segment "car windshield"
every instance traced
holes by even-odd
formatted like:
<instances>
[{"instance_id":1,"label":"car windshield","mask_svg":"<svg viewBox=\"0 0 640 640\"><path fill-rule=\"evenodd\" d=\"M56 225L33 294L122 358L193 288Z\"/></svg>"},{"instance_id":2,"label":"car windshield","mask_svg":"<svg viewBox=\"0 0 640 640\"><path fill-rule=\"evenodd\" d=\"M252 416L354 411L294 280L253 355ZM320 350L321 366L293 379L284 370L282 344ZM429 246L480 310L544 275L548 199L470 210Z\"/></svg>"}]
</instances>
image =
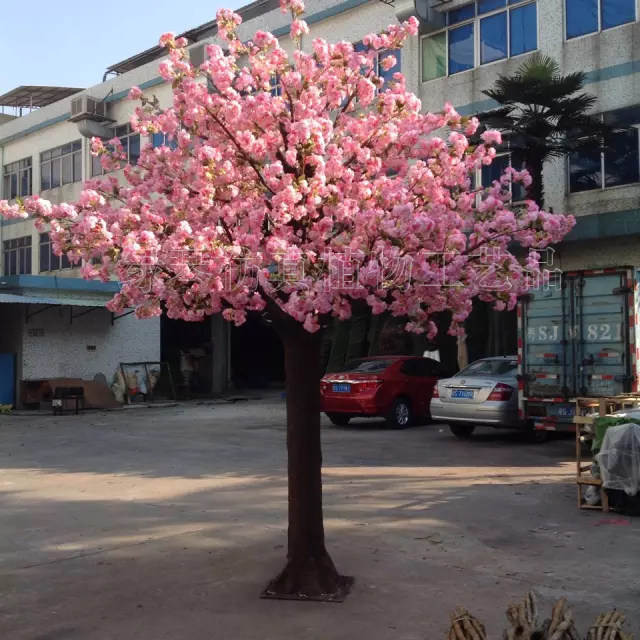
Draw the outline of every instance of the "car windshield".
<instances>
[{"instance_id":1,"label":"car windshield","mask_svg":"<svg viewBox=\"0 0 640 640\"><path fill-rule=\"evenodd\" d=\"M474 375L499 376L503 376L516 373L517 367L517 361L513 360L480 360L473 363L458 373L455 377Z\"/></svg>"},{"instance_id":2,"label":"car windshield","mask_svg":"<svg viewBox=\"0 0 640 640\"><path fill-rule=\"evenodd\" d=\"M348 364L343 370L343 372L371 373L375 373L383 371L395 362L395 360L387 359L375 359L371 360L365 359L356 360Z\"/></svg>"}]
</instances>

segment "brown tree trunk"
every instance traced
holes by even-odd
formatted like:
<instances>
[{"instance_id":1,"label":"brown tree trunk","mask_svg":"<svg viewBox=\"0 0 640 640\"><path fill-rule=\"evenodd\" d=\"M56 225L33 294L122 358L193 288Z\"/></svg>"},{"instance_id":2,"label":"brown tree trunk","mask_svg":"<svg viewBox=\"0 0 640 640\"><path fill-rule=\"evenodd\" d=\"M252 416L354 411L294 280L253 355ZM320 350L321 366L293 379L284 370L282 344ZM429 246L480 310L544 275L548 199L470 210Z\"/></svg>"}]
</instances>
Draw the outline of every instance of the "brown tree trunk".
<instances>
[{"instance_id":1,"label":"brown tree trunk","mask_svg":"<svg viewBox=\"0 0 640 640\"><path fill-rule=\"evenodd\" d=\"M312 334L304 330L301 324L282 312L271 307L269 315L284 344L285 354L289 504L288 511L288 550L286 566L267 588L265 596L330 600L343 598L350 583L349 579L339 575L325 547L323 519L321 470L322 462L320 423L320 358L322 338L321 332Z\"/></svg>"},{"instance_id":2,"label":"brown tree trunk","mask_svg":"<svg viewBox=\"0 0 640 640\"><path fill-rule=\"evenodd\" d=\"M532 179L531 183L527 189L527 198L536 202L540 209L542 209L544 205L543 171L543 159L536 157L528 157L526 163L526 167L530 174Z\"/></svg>"}]
</instances>

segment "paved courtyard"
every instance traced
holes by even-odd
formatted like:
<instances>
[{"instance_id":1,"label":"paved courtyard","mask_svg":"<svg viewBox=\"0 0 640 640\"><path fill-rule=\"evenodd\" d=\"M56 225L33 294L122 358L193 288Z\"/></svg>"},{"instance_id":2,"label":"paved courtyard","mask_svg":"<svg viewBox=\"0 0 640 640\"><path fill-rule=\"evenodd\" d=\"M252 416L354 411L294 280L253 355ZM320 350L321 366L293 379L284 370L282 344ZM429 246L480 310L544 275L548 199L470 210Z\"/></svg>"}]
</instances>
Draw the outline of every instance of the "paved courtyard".
<instances>
[{"instance_id":1,"label":"paved courtyard","mask_svg":"<svg viewBox=\"0 0 640 640\"><path fill-rule=\"evenodd\" d=\"M260 600L257 595L284 563L286 514L284 405L274 399L236 404L194 405L59 417L0 416L0 638L10 640L95 640L306 639L430 640L444 637L449 613L457 604L466 606L486 623L490 637L499 639L507 603L533 588L546 605L561 594L569 597L583 634L598 612L615 606L626 612L636 634L640 629L640 522L576 509L572 440L557 440L540 446L522 444L514 435L485 430L466 443L436 425L389 432L379 423L358 422L344 429L324 424L326 526L329 550L341 572L356 576L356 585L344 605Z\"/></svg>"}]
</instances>

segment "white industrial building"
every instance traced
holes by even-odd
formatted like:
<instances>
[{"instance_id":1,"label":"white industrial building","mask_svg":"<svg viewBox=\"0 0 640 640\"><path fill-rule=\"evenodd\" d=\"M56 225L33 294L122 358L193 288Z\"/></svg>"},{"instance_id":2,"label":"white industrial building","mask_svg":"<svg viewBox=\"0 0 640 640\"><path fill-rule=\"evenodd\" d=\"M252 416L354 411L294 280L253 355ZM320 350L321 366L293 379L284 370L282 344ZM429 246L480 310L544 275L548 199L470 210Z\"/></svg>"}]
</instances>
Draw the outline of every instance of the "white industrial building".
<instances>
[{"instance_id":1,"label":"white industrial building","mask_svg":"<svg viewBox=\"0 0 640 640\"><path fill-rule=\"evenodd\" d=\"M419 93L426 110L437 110L447 99L465 116L487 111L496 105L481 92L491 87L499 75L511 75L530 51L536 50L556 58L563 74L581 71L586 73L585 90L598 98L593 111L619 126L627 126L627 133L616 135L615 150L592 159L592 174L585 180L585 167L565 159L549 163L544 169L545 205L557 213L571 213L578 218L577 225L555 252L556 266L565 271L640 264L640 157L639 153L640 105L640 28L638 0L478 0L474 2L453 0L429 9L427 0L394 0L399 16L414 14L421 18ZM612 162L624 154L626 163Z\"/></svg>"},{"instance_id":2,"label":"white industrial building","mask_svg":"<svg viewBox=\"0 0 640 640\"><path fill-rule=\"evenodd\" d=\"M417 0L308 0L306 18L311 30L305 46L315 37L358 42L367 34L413 14L420 20L420 36L410 39L398 58L409 88L421 97L425 110L438 110L448 100L465 116L488 110L493 104L482 94L500 74L509 74L534 50L556 57L564 73L581 70L587 72L587 90L597 96L596 110L629 125L628 135L619 140L630 160L625 167L614 166L607 157L598 158L593 177L585 183L573 179L568 161L557 161L544 168L546 203L557 213L569 212L579 217L578 225L556 251L556 265L564 270L640 264L640 159L639 155L640 101L640 28L636 0ZM175 345L189 349L206 342L199 371L208 391L221 392L232 378L233 332L219 317L197 330L175 325L161 328L161 319L137 321L132 314L116 319L103 307L118 283L84 282L70 265L51 255L49 242L27 221L0 221L2 256L0 287L0 354L15 354L14 371L8 373L0 355L0 387L9 376L16 382L53 377L91 377L100 372L110 381L121 361L157 361L162 357L161 334L172 335ZM0 97L0 200L38 193L53 202L74 201L94 168L83 112L104 113L105 119L97 124L126 139L131 162L146 142L126 128L134 105L125 98L134 84L166 106L171 102L171 88L159 76L157 66L165 51L154 47L108 68L100 83L88 88L21 87ZM245 20L238 33L245 40L257 29L269 29L287 42L289 17L280 12L278 0L261 0L239 10ZM217 38L214 21L181 34L190 41L193 62L203 59L205 44ZM250 325L238 340L256 352L263 348L262 337L251 343L249 333L263 330ZM271 361L274 351L251 354L255 370Z\"/></svg>"}]
</instances>

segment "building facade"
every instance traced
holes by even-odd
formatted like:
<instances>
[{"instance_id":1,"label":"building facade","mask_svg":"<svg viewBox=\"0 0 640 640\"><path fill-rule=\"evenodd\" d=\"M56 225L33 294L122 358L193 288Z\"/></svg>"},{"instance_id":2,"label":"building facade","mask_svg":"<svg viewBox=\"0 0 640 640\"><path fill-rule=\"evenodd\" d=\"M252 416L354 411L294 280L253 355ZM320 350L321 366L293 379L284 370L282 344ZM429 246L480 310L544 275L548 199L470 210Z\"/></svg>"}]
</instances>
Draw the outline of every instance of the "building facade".
<instances>
[{"instance_id":1,"label":"building facade","mask_svg":"<svg viewBox=\"0 0 640 640\"><path fill-rule=\"evenodd\" d=\"M0 404L13 404L20 407L32 403L27 397L37 381L64 379L93 380L99 373L111 384L121 362L150 362L160 360L159 318L144 323L129 313L114 315L104 307L118 289L118 283L87 282L79 277L79 267L54 254L48 234L37 232L31 220L0 220L0 354ZM5 112L0 122L1 198L9 200L35 194L57 203L75 200L79 195L83 181L91 175L91 158L88 152L88 141L68 118L69 98L80 90L64 88L25 87L9 93L1 99Z\"/></svg>"},{"instance_id":2,"label":"building facade","mask_svg":"<svg viewBox=\"0 0 640 640\"><path fill-rule=\"evenodd\" d=\"M396 58L410 89L420 97L425 110L439 110L447 100L466 116L486 111L494 105L483 93L501 75L512 73L525 57L536 50L555 57L564 73L586 71L588 91L597 96L596 113L626 129L615 142L617 150L578 163L568 159L549 162L544 169L546 203L557 213L574 213L579 224L555 251L556 267L569 270L640 264L640 33L638 0L451 0L438 3L428 0L308 0L306 19L312 32L303 45L309 48L314 37L358 43L365 35L414 14L420 21L420 35L410 39ZM53 255L46 235L38 234L30 220L0 222L1 271L0 288L0 352L16 354L15 381L53 376L88 377L101 372L110 380L120 360L159 360L161 353L161 323L158 319L137 321L133 315L115 319L103 306L118 284L83 282L68 262ZM134 105L125 98L134 84L165 107L171 103L172 88L160 78L157 67L165 51L154 47L108 68L101 82L87 89L23 87L0 98L0 200L36 194L57 203L76 200L83 182L102 170L89 151L91 129L119 136L134 164L143 144L161 144L161 139L142 139L127 126ZM245 22L239 27L240 38L247 39L259 28L273 31L288 49L293 46L288 37L289 17L281 13L278 0L261 0L239 10ZM229 328L217 317L211 323L209 370L212 391L222 391L230 381ZM188 39L193 62L202 61L206 44L217 40L214 21L181 34ZM82 119L82 112L99 109L105 118ZM509 163L507 156L499 158L496 169Z\"/></svg>"},{"instance_id":3,"label":"building facade","mask_svg":"<svg viewBox=\"0 0 640 640\"><path fill-rule=\"evenodd\" d=\"M577 225L555 252L555 266L565 271L613 266L634 266L640 263L640 136L640 26L637 0L479 0L470 3L460 0L443 3L436 9L423 10L419 1L396 0L398 13L419 15L421 20L419 84L417 89L426 110L438 109L448 100L465 116L488 111L496 104L482 92L492 86L498 76L512 74L527 55L534 51L554 57L564 75L582 70L586 75L585 90L597 97L593 112L601 115L606 121L626 129L609 142L614 149L587 159L557 159L544 166L545 205L557 213L570 213L577 217ZM496 167L508 164L508 156L503 156Z\"/></svg>"}]
</instances>

